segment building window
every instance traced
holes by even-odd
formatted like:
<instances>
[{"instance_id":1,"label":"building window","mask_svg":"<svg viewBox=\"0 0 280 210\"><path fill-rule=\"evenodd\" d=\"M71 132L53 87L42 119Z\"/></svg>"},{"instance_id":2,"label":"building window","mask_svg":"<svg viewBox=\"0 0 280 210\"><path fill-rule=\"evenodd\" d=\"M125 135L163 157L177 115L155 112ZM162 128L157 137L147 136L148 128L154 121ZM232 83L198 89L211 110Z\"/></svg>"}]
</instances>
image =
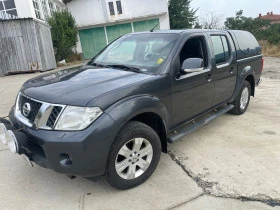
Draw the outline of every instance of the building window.
<instances>
[{"instance_id":1,"label":"building window","mask_svg":"<svg viewBox=\"0 0 280 210\"><path fill-rule=\"evenodd\" d=\"M118 14L122 14L123 12L122 13L122 8L121 1L116 1L117 9Z\"/></svg>"},{"instance_id":2,"label":"building window","mask_svg":"<svg viewBox=\"0 0 280 210\"><path fill-rule=\"evenodd\" d=\"M37 0L33 0L33 4L36 16L37 19L41 19L42 21L42 16L39 5L39 1Z\"/></svg>"},{"instance_id":3,"label":"building window","mask_svg":"<svg viewBox=\"0 0 280 210\"><path fill-rule=\"evenodd\" d=\"M4 11L4 8L3 1L0 1L0 11Z\"/></svg>"},{"instance_id":4,"label":"building window","mask_svg":"<svg viewBox=\"0 0 280 210\"><path fill-rule=\"evenodd\" d=\"M1 18L5 19L16 18L17 16L17 12L16 7L14 1L15 0L0 0L0 6Z\"/></svg>"},{"instance_id":5,"label":"building window","mask_svg":"<svg viewBox=\"0 0 280 210\"><path fill-rule=\"evenodd\" d=\"M55 12L54 3L51 1L49 1L49 7L51 14L54 12Z\"/></svg>"},{"instance_id":6,"label":"building window","mask_svg":"<svg viewBox=\"0 0 280 210\"><path fill-rule=\"evenodd\" d=\"M41 0L42 9L45 21L46 20L47 20L49 16L47 5L47 4L46 0Z\"/></svg>"},{"instance_id":7,"label":"building window","mask_svg":"<svg viewBox=\"0 0 280 210\"><path fill-rule=\"evenodd\" d=\"M56 7L56 11L60 12L60 8L57 4Z\"/></svg>"},{"instance_id":8,"label":"building window","mask_svg":"<svg viewBox=\"0 0 280 210\"><path fill-rule=\"evenodd\" d=\"M110 15L115 15L115 12L113 2L108 2L109 5Z\"/></svg>"},{"instance_id":9,"label":"building window","mask_svg":"<svg viewBox=\"0 0 280 210\"><path fill-rule=\"evenodd\" d=\"M11 9L17 8L16 7L14 1L15 0L4 0L3 2L6 10Z\"/></svg>"}]
</instances>

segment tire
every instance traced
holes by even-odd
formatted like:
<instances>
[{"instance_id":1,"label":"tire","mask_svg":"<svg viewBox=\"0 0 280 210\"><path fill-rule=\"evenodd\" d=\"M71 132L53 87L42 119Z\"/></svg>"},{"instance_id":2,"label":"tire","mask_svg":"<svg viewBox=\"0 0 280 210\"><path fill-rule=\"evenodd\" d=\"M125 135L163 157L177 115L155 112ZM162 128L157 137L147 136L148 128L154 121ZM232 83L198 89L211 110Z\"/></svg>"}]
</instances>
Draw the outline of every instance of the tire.
<instances>
[{"instance_id":1,"label":"tire","mask_svg":"<svg viewBox=\"0 0 280 210\"><path fill-rule=\"evenodd\" d=\"M229 112L236 115L240 115L244 113L247 109L250 101L251 91L251 86L249 82L245 80L243 84L239 94L235 101L232 103L234 106L235 107L231 110Z\"/></svg>"},{"instance_id":2,"label":"tire","mask_svg":"<svg viewBox=\"0 0 280 210\"><path fill-rule=\"evenodd\" d=\"M120 130L115 139L111 147L106 170L105 175L107 181L112 187L123 190L129 189L137 186L141 184L147 180L152 174L155 170L157 166L160 159L161 151L161 143L159 137L155 131L150 127L140 122L134 121L130 121ZM119 170L117 172L117 166Z\"/></svg>"}]
</instances>

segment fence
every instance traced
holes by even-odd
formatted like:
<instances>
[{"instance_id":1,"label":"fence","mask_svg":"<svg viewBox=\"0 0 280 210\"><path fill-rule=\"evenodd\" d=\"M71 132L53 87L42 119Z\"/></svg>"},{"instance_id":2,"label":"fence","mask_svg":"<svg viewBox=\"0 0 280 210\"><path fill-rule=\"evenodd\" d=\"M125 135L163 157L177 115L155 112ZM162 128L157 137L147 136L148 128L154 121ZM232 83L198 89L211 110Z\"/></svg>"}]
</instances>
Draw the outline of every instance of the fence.
<instances>
[{"instance_id":1,"label":"fence","mask_svg":"<svg viewBox=\"0 0 280 210\"><path fill-rule=\"evenodd\" d=\"M49 26L31 18L21 19L9 19L4 20L0 18L0 76L14 73L36 71L44 71L56 68L56 64L52 42L50 28Z\"/></svg>"}]
</instances>

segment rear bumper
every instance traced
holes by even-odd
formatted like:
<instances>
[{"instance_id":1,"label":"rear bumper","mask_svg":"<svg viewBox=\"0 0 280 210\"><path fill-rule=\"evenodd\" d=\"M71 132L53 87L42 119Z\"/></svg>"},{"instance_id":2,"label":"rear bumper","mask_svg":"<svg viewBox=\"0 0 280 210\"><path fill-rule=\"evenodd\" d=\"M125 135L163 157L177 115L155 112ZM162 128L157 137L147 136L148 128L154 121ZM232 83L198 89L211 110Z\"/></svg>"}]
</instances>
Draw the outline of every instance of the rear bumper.
<instances>
[{"instance_id":1,"label":"rear bumper","mask_svg":"<svg viewBox=\"0 0 280 210\"><path fill-rule=\"evenodd\" d=\"M114 126L114 120L104 112L89 128L82 131L72 132L41 130L34 130L24 125L15 118L12 109L9 116L13 126L23 132L27 137L27 145L24 149L24 154L28 156L30 160L42 167L51 169L59 173L78 176L98 176L104 174L111 145L117 131L112 129ZM67 154L72 163L69 165L63 165L61 161L65 155Z\"/></svg>"},{"instance_id":2,"label":"rear bumper","mask_svg":"<svg viewBox=\"0 0 280 210\"><path fill-rule=\"evenodd\" d=\"M262 81L261 77L256 84L255 86L257 86L255 87L259 86Z\"/></svg>"}]
</instances>

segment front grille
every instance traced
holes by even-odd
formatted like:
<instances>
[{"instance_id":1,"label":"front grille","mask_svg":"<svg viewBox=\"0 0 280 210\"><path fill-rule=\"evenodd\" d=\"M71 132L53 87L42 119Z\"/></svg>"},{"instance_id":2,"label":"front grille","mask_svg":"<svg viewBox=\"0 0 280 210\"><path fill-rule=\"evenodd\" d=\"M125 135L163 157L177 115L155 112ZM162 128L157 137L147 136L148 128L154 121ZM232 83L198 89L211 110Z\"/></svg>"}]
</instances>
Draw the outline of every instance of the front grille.
<instances>
[{"instance_id":1,"label":"front grille","mask_svg":"<svg viewBox=\"0 0 280 210\"><path fill-rule=\"evenodd\" d=\"M60 106L55 106L52 111L49 117L46 125L49 127L54 128L55 123L62 109L62 107Z\"/></svg>"},{"instance_id":2,"label":"front grille","mask_svg":"<svg viewBox=\"0 0 280 210\"><path fill-rule=\"evenodd\" d=\"M35 101L21 94L19 98L19 102L18 103L19 109L22 115L26 117L29 121L33 123L42 105L42 103ZM25 116L23 113L23 108L22 108L25 103L29 103L30 105L31 110L28 116Z\"/></svg>"}]
</instances>

